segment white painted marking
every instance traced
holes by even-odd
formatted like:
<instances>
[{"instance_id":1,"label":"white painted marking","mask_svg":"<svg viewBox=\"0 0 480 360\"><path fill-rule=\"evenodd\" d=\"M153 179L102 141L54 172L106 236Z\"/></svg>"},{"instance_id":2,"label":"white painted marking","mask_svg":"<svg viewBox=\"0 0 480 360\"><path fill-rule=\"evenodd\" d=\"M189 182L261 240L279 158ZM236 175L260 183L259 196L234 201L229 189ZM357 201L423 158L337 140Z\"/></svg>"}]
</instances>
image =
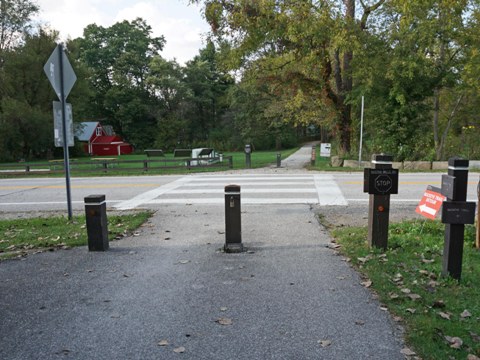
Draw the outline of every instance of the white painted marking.
<instances>
[{"instance_id":1,"label":"white painted marking","mask_svg":"<svg viewBox=\"0 0 480 360\"><path fill-rule=\"evenodd\" d=\"M314 193L318 192L314 189L310 189L306 188L302 189L295 188L281 189L282 188L277 189L273 188L263 189L253 188L255 189L250 189L241 189L241 194L264 193ZM173 190L168 192L168 194L224 194L224 189L191 189L187 190Z\"/></svg>"},{"instance_id":2,"label":"white painted marking","mask_svg":"<svg viewBox=\"0 0 480 360\"><path fill-rule=\"evenodd\" d=\"M248 204L317 204L319 199L315 198L247 198L241 197L241 205ZM224 198L178 198L174 199L155 199L148 202L148 204L224 204Z\"/></svg>"},{"instance_id":3,"label":"white painted marking","mask_svg":"<svg viewBox=\"0 0 480 360\"><path fill-rule=\"evenodd\" d=\"M244 175L221 176L219 177L209 176L203 175L205 176L199 176L194 176L190 177L196 182L202 182L200 181L210 182L219 182L236 180L240 181L245 180L253 180L257 181L270 180L312 180L312 175L306 176L274 176L276 175L268 176Z\"/></svg>"},{"instance_id":4,"label":"white painted marking","mask_svg":"<svg viewBox=\"0 0 480 360\"><path fill-rule=\"evenodd\" d=\"M238 185L245 186L254 186L258 187L265 186L312 186L314 185L313 178L312 177L311 181L286 181L272 182L274 181L269 182L265 181L259 182L250 182L238 181ZM225 183L218 184L214 184L210 182L199 181L195 181L195 183L189 183L187 187L204 187L208 185L224 187Z\"/></svg>"},{"instance_id":5,"label":"white painted marking","mask_svg":"<svg viewBox=\"0 0 480 360\"><path fill-rule=\"evenodd\" d=\"M126 210L135 208L140 205L148 202L166 193L182 186L192 180L192 177L185 176L170 183L161 186L157 188L143 193L138 195L131 199L118 204L114 207L121 210Z\"/></svg>"},{"instance_id":6,"label":"white painted marking","mask_svg":"<svg viewBox=\"0 0 480 360\"><path fill-rule=\"evenodd\" d=\"M317 203L321 205L348 205L347 201L344 197L333 176L329 175L314 175L315 185L318 195L318 199Z\"/></svg>"},{"instance_id":7,"label":"white painted marking","mask_svg":"<svg viewBox=\"0 0 480 360\"><path fill-rule=\"evenodd\" d=\"M0 203L0 206L14 206L27 205L31 206L40 205L56 205L60 204L63 205L67 202L63 201L53 202L44 201L46 202L31 202L11 203ZM108 200L107 203L115 203L125 201L123 200ZM72 204L84 204L84 201L72 201ZM93 205L98 205L95 203L88 203L86 204Z\"/></svg>"}]
</instances>

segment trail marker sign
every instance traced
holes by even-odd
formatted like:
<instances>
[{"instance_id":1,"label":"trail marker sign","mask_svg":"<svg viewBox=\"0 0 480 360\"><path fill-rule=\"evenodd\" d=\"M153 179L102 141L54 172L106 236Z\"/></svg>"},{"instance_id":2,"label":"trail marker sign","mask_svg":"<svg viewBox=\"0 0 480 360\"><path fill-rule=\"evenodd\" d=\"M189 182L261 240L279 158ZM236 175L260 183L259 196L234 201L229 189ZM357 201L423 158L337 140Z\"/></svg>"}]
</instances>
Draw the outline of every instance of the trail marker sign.
<instances>
[{"instance_id":1,"label":"trail marker sign","mask_svg":"<svg viewBox=\"0 0 480 360\"><path fill-rule=\"evenodd\" d=\"M320 157L330 157L331 155L331 143L321 143L320 148Z\"/></svg>"},{"instance_id":2,"label":"trail marker sign","mask_svg":"<svg viewBox=\"0 0 480 360\"><path fill-rule=\"evenodd\" d=\"M434 220L436 216L440 210L444 201L447 200L445 196L441 194L440 189L436 188L430 185L424 193L422 198L415 211L419 214L430 219Z\"/></svg>"},{"instance_id":3,"label":"trail marker sign","mask_svg":"<svg viewBox=\"0 0 480 360\"><path fill-rule=\"evenodd\" d=\"M368 192L370 194L379 195L383 195L398 194L398 178L399 174L398 169L389 168L385 169L369 168L364 168L364 192Z\"/></svg>"}]
</instances>

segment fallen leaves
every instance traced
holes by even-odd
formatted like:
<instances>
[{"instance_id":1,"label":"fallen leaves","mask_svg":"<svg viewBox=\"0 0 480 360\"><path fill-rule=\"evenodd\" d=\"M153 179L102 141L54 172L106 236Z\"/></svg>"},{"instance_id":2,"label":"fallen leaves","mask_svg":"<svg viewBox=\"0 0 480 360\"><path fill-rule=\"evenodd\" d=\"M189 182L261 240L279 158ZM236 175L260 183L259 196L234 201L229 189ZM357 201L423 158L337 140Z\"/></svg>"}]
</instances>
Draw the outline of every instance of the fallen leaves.
<instances>
[{"instance_id":1,"label":"fallen leaves","mask_svg":"<svg viewBox=\"0 0 480 360\"><path fill-rule=\"evenodd\" d=\"M222 317L214 321L217 323L224 326L228 326L233 324L233 320L229 318Z\"/></svg>"},{"instance_id":2,"label":"fallen leaves","mask_svg":"<svg viewBox=\"0 0 480 360\"><path fill-rule=\"evenodd\" d=\"M322 348L324 348L329 346L333 343L332 342L331 340L318 340L318 342Z\"/></svg>"},{"instance_id":3,"label":"fallen leaves","mask_svg":"<svg viewBox=\"0 0 480 360\"><path fill-rule=\"evenodd\" d=\"M456 349L460 349L461 348L463 344L463 340L461 338L457 337L455 337L445 336L445 340L450 344L450 348Z\"/></svg>"},{"instance_id":4,"label":"fallen leaves","mask_svg":"<svg viewBox=\"0 0 480 360\"><path fill-rule=\"evenodd\" d=\"M361 282L361 285L365 287L366 288L370 288L372 285L372 281L368 280L368 281Z\"/></svg>"},{"instance_id":5,"label":"fallen leaves","mask_svg":"<svg viewBox=\"0 0 480 360\"><path fill-rule=\"evenodd\" d=\"M173 352L178 353L184 353L186 351L185 347L177 347L179 348L175 348L173 351Z\"/></svg>"},{"instance_id":6,"label":"fallen leaves","mask_svg":"<svg viewBox=\"0 0 480 360\"><path fill-rule=\"evenodd\" d=\"M414 301L417 300L421 299L421 296L417 294L408 294L407 296L412 300Z\"/></svg>"},{"instance_id":7,"label":"fallen leaves","mask_svg":"<svg viewBox=\"0 0 480 360\"><path fill-rule=\"evenodd\" d=\"M442 318L446 320L451 320L451 315L450 313L440 312L437 314Z\"/></svg>"},{"instance_id":8,"label":"fallen leaves","mask_svg":"<svg viewBox=\"0 0 480 360\"><path fill-rule=\"evenodd\" d=\"M169 345L169 341L164 339L165 340L161 340L158 342L158 346L164 347L162 346L167 346Z\"/></svg>"},{"instance_id":9,"label":"fallen leaves","mask_svg":"<svg viewBox=\"0 0 480 360\"><path fill-rule=\"evenodd\" d=\"M401 350L401 353L406 356L415 356L416 354L415 352L410 349L406 347Z\"/></svg>"}]
</instances>

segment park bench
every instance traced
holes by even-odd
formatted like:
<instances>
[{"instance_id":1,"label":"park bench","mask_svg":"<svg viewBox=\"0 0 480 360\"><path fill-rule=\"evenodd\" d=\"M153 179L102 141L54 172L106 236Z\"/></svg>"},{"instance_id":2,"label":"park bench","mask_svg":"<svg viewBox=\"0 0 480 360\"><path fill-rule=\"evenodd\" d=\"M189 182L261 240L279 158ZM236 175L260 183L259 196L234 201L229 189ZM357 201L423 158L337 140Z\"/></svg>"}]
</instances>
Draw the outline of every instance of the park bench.
<instances>
[{"instance_id":1,"label":"park bench","mask_svg":"<svg viewBox=\"0 0 480 360\"><path fill-rule=\"evenodd\" d=\"M192 150L190 149L175 149L174 152L174 158L190 158L192 154Z\"/></svg>"},{"instance_id":2,"label":"park bench","mask_svg":"<svg viewBox=\"0 0 480 360\"><path fill-rule=\"evenodd\" d=\"M163 157L165 156L163 152L163 150L159 149L148 149L143 151L146 153L147 157Z\"/></svg>"}]
</instances>

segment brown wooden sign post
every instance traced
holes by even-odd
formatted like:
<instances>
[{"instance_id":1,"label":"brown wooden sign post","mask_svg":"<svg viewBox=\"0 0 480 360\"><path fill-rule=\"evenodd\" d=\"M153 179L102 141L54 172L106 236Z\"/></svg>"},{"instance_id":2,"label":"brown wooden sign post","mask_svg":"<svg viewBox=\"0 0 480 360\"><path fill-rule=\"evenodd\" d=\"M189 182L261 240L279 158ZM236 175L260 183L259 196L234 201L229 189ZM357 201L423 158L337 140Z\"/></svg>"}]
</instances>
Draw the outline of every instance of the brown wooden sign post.
<instances>
[{"instance_id":1,"label":"brown wooden sign post","mask_svg":"<svg viewBox=\"0 0 480 360\"><path fill-rule=\"evenodd\" d=\"M477 207L477 216L476 235L476 248L479 249L480 249L480 178L477 187L477 196L478 200Z\"/></svg>"},{"instance_id":2,"label":"brown wooden sign post","mask_svg":"<svg viewBox=\"0 0 480 360\"><path fill-rule=\"evenodd\" d=\"M368 242L370 246L386 249L388 244L389 211L390 207L390 194L398 194L398 169L392 169L393 156L382 154L373 154L370 168L364 168L364 192L370 193L369 200L368 235Z\"/></svg>"}]
</instances>

